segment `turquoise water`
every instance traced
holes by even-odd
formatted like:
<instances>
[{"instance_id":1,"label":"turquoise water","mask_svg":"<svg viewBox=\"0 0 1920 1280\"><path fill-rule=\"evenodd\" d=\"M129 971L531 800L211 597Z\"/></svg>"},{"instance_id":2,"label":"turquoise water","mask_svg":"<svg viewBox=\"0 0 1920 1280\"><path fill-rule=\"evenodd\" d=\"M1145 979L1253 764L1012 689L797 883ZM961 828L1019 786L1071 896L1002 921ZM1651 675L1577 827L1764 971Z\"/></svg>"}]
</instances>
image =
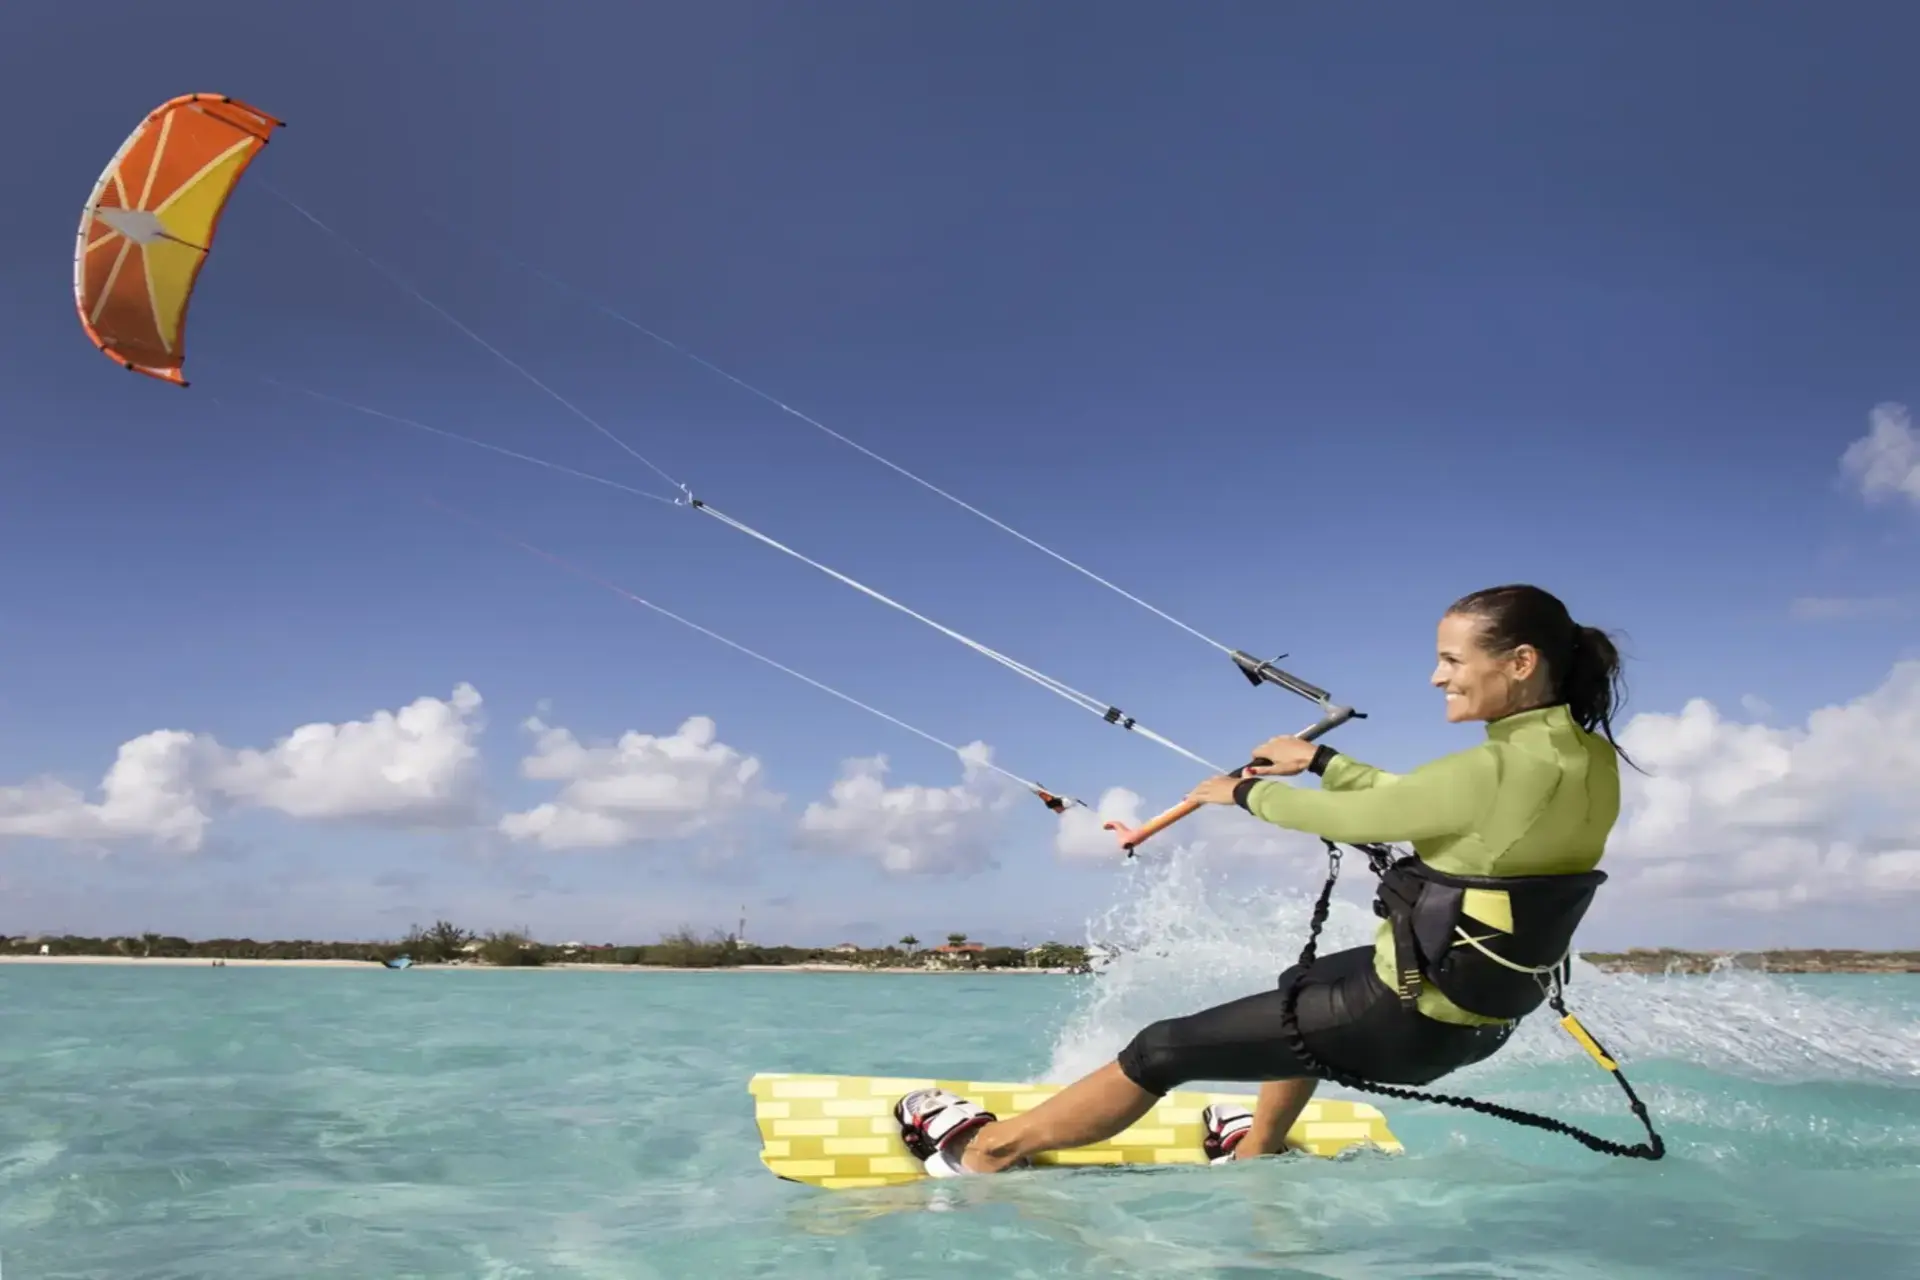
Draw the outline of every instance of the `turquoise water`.
<instances>
[{"instance_id":1,"label":"turquoise water","mask_svg":"<svg viewBox=\"0 0 1920 1280\"><path fill-rule=\"evenodd\" d=\"M829 1193L778 1181L759 1165L746 1078L763 1069L1029 1078L1072 1072L1108 1056L1141 1021L1268 982L1286 954L1244 942L1298 917L1298 902L1194 913L1100 978L0 966L0 1278L321 1277L1046 1277L1897 1277L1920 1275L1920 977L1575 977L1574 1006L1624 1058L1672 1148L1661 1165L1595 1156L1570 1141L1450 1109L1392 1104L1387 1111L1409 1154L1116 1173L1041 1171L858 1193ZM1502 1058L1453 1078L1458 1090L1552 1113L1626 1142L1640 1137L1611 1082L1550 1024L1525 1029ZM1334 946L1363 933L1357 910L1336 921ZM1153 951L1175 942L1182 964Z\"/></svg>"}]
</instances>

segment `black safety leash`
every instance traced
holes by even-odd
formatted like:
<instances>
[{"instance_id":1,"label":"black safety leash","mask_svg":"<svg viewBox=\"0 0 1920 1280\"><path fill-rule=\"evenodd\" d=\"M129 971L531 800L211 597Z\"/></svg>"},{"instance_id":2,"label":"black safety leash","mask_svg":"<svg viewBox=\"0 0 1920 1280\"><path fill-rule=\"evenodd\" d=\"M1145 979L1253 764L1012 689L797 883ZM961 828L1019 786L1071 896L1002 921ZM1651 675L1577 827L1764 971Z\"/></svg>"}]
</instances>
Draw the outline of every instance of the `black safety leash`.
<instances>
[{"instance_id":1,"label":"black safety leash","mask_svg":"<svg viewBox=\"0 0 1920 1280\"><path fill-rule=\"evenodd\" d=\"M1665 1142L1654 1129L1647 1109L1612 1057L1566 1008L1557 971L1548 992L1548 1001L1570 1035L1617 1081L1647 1133L1649 1141L1628 1146L1606 1139L1553 1118L1463 1096L1431 1093L1356 1079L1320 1061L1309 1049L1297 1024L1296 1009L1299 991L1316 956L1318 938L1328 914L1343 855L1333 842L1323 840L1329 852L1329 872L1311 918L1308 939L1299 956L1298 967L1284 997L1281 1026L1292 1050L1309 1069L1345 1087L1405 1100L1433 1102L1472 1110L1527 1126L1567 1135L1592 1150L1619 1157L1658 1160L1665 1155ZM1361 845L1377 875L1391 862L1385 845Z\"/></svg>"}]
</instances>

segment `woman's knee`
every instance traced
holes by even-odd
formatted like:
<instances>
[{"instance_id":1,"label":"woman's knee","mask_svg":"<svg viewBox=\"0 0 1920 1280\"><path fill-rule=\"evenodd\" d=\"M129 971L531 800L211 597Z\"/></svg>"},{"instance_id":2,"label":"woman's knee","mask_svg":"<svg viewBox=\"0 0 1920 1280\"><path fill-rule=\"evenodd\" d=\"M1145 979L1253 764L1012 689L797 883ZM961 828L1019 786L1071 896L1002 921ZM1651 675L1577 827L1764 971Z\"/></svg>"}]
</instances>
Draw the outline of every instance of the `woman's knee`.
<instances>
[{"instance_id":1,"label":"woman's knee","mask_svg":"<svg viewBox=\"0 0 1920 1280\"><path fill-rule=\"evenodd\" d=\"M1183 1070L1180 1038L1178 1033L1179 1019L1163 1019L1144 1027L1121 1051L1116 1060L1123 1074L1141 1089L1156 1095L1164 1095L1193 1078Z\"/></svg>"}]
</instances>

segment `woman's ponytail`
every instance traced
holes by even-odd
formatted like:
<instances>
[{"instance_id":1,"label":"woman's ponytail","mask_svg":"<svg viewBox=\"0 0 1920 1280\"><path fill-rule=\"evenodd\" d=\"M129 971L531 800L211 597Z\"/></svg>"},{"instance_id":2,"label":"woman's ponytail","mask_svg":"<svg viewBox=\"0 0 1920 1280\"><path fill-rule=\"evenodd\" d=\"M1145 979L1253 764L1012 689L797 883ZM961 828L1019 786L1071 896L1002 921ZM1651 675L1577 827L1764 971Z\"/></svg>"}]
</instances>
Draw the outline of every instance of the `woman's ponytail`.
<instances>
[{"instance_id":1,"label":"woman's ponytail","mask_svg":"<svg viewBox=\"0 0 1920 1280\"><path fill-rule=\"evenodd\" d=\"M1626 700L1621 660L1617 646L1607 633L1594 627L1575 624L1566 668L1557 682L1559 696L1567 705L1574 720L1590 732L1601 732L1619 750L1613 731L1613 717Z\"/></svg>"}]
</instances>

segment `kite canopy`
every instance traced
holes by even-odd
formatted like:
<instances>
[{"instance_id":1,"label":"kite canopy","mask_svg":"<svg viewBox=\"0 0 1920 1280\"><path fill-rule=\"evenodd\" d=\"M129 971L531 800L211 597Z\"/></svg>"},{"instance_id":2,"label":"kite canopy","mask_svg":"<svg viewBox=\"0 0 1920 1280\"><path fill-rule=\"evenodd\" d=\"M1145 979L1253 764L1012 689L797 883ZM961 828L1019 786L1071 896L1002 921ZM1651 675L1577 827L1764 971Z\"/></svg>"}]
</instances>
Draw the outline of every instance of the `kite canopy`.
<instances>
[{"instance_id":1,"label":"kite canopy","mask_svg":"<svg viewBox=\"0 0 1920 1280\"><path fill-rule=\"evenodd\" d=\"M96 183L80 221L75 254L75 300L80 319L90 339L107 356L127 369L183 386L183 333L191 292L210 247L226 201L251 160L282 122L222 94L185 94L158 107L127 137Z\"/></svg>"}]
</instances>

